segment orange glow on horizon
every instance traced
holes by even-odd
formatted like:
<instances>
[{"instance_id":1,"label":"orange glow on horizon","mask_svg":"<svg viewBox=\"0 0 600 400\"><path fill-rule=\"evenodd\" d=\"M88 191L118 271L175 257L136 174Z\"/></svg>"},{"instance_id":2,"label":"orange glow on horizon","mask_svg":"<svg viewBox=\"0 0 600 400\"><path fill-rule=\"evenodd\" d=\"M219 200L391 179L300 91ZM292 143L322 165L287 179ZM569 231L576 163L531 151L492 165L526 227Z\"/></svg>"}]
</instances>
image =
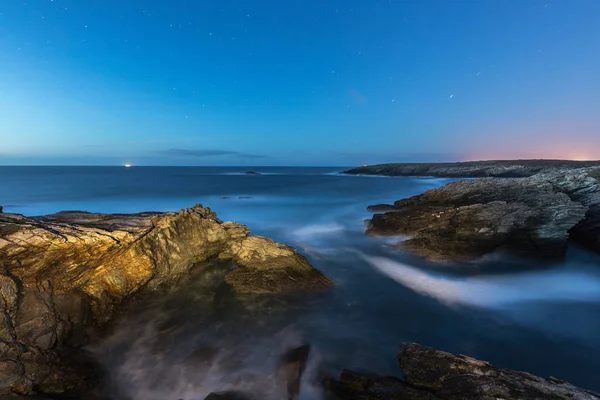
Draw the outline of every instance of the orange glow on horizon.
<instances>
[{"instance_id":1,"label":"orange glow on horizon","mask_svg":"<svg viewBox=\"0 0 600 400\"><path fill-rule=\"evenodd\" d=\"M467 154L462 161L504 160L533 159L551 159L562 160L585 161L593 161L600 160L600 151L591 151L588 149L585 151L570 151L562 149L563 150L549 151L524 152L512 151L495 151L473 152L473 154Z\"/></svg>"}]
</instances>

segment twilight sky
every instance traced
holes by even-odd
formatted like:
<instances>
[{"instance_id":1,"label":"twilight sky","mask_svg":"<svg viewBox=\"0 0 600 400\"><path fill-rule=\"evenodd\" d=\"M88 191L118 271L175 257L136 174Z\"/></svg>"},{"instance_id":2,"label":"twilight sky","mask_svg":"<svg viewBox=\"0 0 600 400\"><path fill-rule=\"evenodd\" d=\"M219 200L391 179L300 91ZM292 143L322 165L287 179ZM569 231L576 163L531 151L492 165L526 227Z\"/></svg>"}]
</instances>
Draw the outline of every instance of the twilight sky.
<instances>
[{"instance_id":1,"label":"twilight sky","mask_svg":"<svg viewBox=\"0 0 600 400\"><path fill-rule=\"evenodd\" d=\"M600 1L504 0L490 1L310 0L5 0L0 2L0 164L114 165L128 163L139 165L349 165L399 161L438 161L496 158L600 158Z\"/></svg>"}]
</instances>

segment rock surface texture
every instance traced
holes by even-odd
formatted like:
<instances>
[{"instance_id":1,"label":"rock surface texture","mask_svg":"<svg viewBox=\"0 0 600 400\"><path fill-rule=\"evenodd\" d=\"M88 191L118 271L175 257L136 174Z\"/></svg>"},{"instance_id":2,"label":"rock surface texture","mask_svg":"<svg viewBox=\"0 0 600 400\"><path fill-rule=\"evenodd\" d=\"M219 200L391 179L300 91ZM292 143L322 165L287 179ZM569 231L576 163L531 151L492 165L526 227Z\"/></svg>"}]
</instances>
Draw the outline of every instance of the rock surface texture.
<instances>
[{"instance_id":1,"label":"rock surface texture","mask_svg":"<svg viewBox=\"0 0 600 400\"><path fill-rule=\"evenodd\" d=\"M339 380L331 380L326 385L332 397L345 400L392 400L487 400L508 399L531 400L599 400L600 395L577 387L555 378L541 378L527 373L501 369L482 361L462 355L455 355L416 344L403 344L399 357L400 365L404 374L404 380L393 378L375 378L347 370L342 373Z\"/></svg>"},{"instance_id":2,"label":"rock surface texture","mask_svg":"<svg viewBox=\"0 0 600 400\"><path fill-rule=\"evenodd\" d=\"M532 161L458 163L452 164L394 164L350 170L393 175L415 174L462 177L491 176L496 177L453 182L439 188L431 189L420 195L396 201L393 205L375 205L368 209L378 212L369 222L367 232L376 235L403 235L409 237L400 246L420 256L436 261L474 259L496 251L502 251L525 257L550 258L564 257L569 239L600 253L600 185L594 174L598 162ZM503 176L523 176L519 178L500 178Z\"/></svg>"},{"instance_id":3,"label":"rock surface texture","mask_svg":"<svg viewBox=\"0 0 600 400\"><path fill-rule=\"evenodd\" d=\"M60 393L79 390L94 383L85 380L94 373L86 374L84 368L93 368L77 350L87 342L91 328L101 327L113 318L124 300L136 293L172 286L215 260L230 262L235 266L226 276L226 282L237 292L265 294L296 290L328 288L333 283L309 264L308 260L292 248L262 237L251 236L247 227L231 222L221 222L210 209L198 205L175 213L146 213L131 215L111 215L80 212L65 212L38 218L28 218L21 215L0 213L0 394Z\"/></svg>"}]
</instances>

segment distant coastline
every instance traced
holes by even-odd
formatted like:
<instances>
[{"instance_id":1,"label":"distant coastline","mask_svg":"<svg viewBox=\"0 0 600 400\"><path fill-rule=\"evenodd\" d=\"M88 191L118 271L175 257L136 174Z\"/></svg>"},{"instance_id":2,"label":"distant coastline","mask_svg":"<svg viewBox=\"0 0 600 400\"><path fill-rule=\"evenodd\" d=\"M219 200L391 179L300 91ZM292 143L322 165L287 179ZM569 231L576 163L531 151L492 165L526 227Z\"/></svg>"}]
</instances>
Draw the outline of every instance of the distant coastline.
<instances>
[{"instance_id":1,"label":"distant coastline","mask_svg":"<svg viewBox=\"0 0 600 400\"><path fill-rule=\"evenodd\" d=\"M542 159L526 159L522 160L499 160L429 163L395 163L368 165L349 169L342 174L357 175L411 176L454 177L458 178L467 177L475 178L490 177L529 177L539 173L549 172L559 170L567 170L585 168L600 167L600 161L585 161Z\"/></svg>"}]
</instances>

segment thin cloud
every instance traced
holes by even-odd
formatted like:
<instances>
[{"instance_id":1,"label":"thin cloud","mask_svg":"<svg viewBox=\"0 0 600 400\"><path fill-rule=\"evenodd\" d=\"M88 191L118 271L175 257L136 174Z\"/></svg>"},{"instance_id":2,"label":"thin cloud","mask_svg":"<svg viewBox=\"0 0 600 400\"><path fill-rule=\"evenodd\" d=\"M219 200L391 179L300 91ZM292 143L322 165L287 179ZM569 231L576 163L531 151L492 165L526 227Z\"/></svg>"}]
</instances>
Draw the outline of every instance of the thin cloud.
<instances>
[{"instance_id":1,"label":"thin cloud","mask_svg":"<svg viewBox=\"0 0 600 400\"><path fill-rule=\"evenodd\" d=\"M265 156L234 151L214 149L190 149L172 148L170 149L154 151L151 154L167 157L201 158L206 157L226 156L230 156L238 158L253 159L265 158Z\"/></svg>"}]
</instances>

